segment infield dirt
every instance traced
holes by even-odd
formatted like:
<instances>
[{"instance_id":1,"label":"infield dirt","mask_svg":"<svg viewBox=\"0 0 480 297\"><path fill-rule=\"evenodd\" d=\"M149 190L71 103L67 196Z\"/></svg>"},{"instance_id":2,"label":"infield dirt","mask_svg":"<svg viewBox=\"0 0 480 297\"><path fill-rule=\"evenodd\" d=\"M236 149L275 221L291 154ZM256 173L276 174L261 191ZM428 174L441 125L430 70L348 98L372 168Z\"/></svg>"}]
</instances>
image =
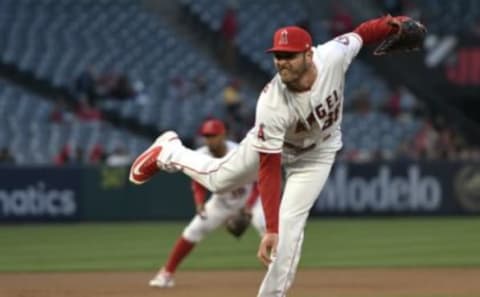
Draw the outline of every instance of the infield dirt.
<instances>
[{"instance_id":1,"label":"infield dirt","mask_svg":"<svg viewBox=\"0 0 480 297\"><path fill-rule=\"evenodd\" d=\"M255 296L264 272L259 270L251 271L179 271L176 276L176 287L169 289L154 289L146 285L155 272L79 272L57 273L0 273L0 296L5 297L132 297L140 296L145 297L163 296L174 297L245 297ZM306 269L299 271L295 283L288 296L293 297L480 297L480 269L476 268L388 269L360 269Z\"/></svg>"}]
</instances>

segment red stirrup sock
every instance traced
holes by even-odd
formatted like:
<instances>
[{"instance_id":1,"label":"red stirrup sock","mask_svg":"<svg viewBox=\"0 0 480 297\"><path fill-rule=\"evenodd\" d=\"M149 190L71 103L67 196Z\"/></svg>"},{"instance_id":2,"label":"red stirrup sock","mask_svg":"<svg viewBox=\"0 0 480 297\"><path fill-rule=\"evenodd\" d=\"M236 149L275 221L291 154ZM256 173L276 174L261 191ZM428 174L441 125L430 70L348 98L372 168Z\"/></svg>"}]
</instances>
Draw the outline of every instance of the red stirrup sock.
<instances>
[{"instance_id":1,"label":"red stirrup sock","mask_svg":"<svg viewBox=\"0 0 480 297\"><path fill-rule=\"evenodd\" d=\"M177 241L172 251L171 252L169 257L165 266L165 270L170 273L174 273L177 267L187 255L188 255L195 245L195 243L189 241L182 237L180 237Z\"/></svg>"}]
</instances>

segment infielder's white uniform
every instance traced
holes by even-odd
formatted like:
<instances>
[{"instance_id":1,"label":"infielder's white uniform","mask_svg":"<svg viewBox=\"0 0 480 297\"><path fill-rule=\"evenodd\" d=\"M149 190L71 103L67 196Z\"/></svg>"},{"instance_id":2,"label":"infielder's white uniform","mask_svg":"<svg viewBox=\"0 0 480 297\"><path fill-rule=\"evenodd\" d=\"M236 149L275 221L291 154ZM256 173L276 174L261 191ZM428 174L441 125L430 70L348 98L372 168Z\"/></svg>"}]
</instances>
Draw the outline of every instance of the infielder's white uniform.
<instances>
[{"instance_id":1,"label":"infielder's white uniform","mask_svg":"<svg viewBox=\"0 0 480 297\"><path fill-rule=\"evenodd\" d=\"M182 236L190 242L197 243L201 241L206 235L220 226L230 217L237 214L241 209L245 207L246 202L252 190L253 183L239 186L232 191L221 193L223 194L213 193L205 205L205 210L206 218L202 218L197 214L184 230ZM265 230L265 222L260 199L257 199L251 210L252 212L252 224L261 237ZM195 151L207 156L214 157L211 153L207 146L202 146ZM238 144L231 141L226 141L227 154L237 148Z\"/></svg>"},{"instance_id":2,"label":"infielder's white uniform","mask_svg":"<svg viewBox=\"0 0 480 297\"><path fill-rule=\"evenodd\" d=\"M317 77L310 91L299 93L292 92L287 89L277 74L261 93L257 105L255 126L247 135L237 149L221 160L211 158L188 149L177 143L165 146L157 158L164 165L178 168L213 192L229 191L240 185L249 183L256 179L259 167L259 152L270 153L282 153L282 164L286 172L285 186L279 212L279 238L276 257L270 265L259 291L258 297L277 297L285 295L293 280L300 257L303 238L303 231L310 210L324 185L332 166L336 153L342 146L340 125L342 119L343 97L345 74L351 62L362 46L362 38L355 33L349 33L313 48L313 58L317 71Z\"/></svg>"}]
</instances>

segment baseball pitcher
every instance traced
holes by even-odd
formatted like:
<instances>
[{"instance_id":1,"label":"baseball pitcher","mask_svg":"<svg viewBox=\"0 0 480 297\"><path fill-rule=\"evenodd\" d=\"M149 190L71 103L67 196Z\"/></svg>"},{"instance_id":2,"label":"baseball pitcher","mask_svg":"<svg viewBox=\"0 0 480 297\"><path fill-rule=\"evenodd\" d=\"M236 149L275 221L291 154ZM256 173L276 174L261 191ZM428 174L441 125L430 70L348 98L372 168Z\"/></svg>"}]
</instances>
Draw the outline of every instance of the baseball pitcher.
<instances>
[{"instance_id":1,"label":"baseball pitcher","mask_svg":"<svg viewBox=\"0 0 480 297\"><path fill-rule=\"evenodd\" d=\"M131 168L130 180L137 185L148 181L158 170L173 171L180 170L213 192L227 192L257 179L266 221L266 232L260 244L257 257L269 267L258 292L258 297L284 297L292 284L300 258L305 226L309 212L322 189L329 174L337 152L342 146L341 122L344 99L345 74L350 64L364 44L382 43L373 54L377 55L388 54L394 51L410 51L420 47L426 34L425 28L419 23L407 17L393 17L389 15L363 23L352 32L340 36L317 46L313 46L310 34L299 27L291 26L278 29L273 36L273 46L266 51L272 54L277 73L261 92L257 104L255 125L236 149L225 158L219 160L185 148L175 132L169 131L158 137L152 145L136 159ZM285 169L285 185L281 201L281 166Z\"/></svg>"}]
</instances>

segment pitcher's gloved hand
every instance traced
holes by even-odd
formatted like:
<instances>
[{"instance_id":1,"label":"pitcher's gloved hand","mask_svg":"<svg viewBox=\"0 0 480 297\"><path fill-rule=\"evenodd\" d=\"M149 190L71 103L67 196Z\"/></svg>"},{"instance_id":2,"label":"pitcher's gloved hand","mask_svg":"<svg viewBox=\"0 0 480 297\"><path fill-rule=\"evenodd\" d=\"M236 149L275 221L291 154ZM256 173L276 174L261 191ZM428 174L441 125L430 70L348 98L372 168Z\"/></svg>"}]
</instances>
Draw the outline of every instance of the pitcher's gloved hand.
<instances>
[{"instance_id":1,"label":"pitcher's gloved hand","mask_svg":"<svg viewBox=\"0 0 480 297\"><path fill-rule=\"evenodd\" d=\"M427 31L424 25L417 21L405 16L393 17L389 16L388 24L396 29L396 32L389 36L374 50L374 55L383 55L395 52L406 52L420 49L426 36Z\"/></svg>"}]
</instances>

